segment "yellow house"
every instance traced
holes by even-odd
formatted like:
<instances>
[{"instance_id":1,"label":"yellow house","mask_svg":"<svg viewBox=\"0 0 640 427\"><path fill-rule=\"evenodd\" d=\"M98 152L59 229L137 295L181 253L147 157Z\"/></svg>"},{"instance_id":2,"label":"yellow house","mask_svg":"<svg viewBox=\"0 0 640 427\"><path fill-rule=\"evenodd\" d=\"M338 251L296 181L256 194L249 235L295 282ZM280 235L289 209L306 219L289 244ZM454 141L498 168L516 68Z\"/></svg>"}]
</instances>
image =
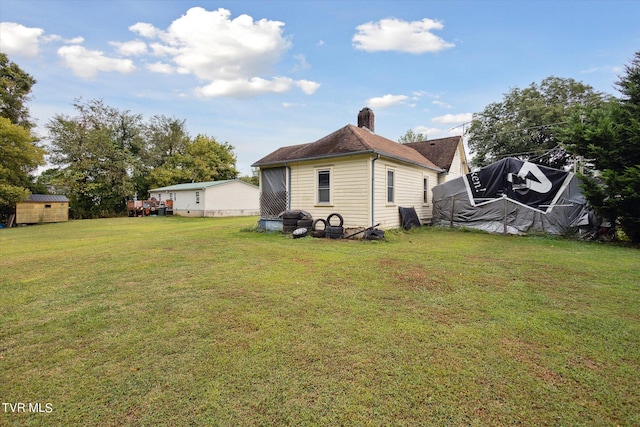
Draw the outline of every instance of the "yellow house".
<instances>
[{"instance_id":1,"label":"yellow house","mask_svg":"<svg viewBox=\"0 0 640 427\"><path fill-rule=\"evenodd\" d=\"M66 196L60 195L53 195L31 194L28 200L16 204L16 224L34 224L41 223L64 222L68 221L69 215L69 200Z\"/></svg>"},{"instance_id":2,"label":"yellow house","mask_svg":"<svg viewBox=\"0 0 640 427\"><path fill-rule=\"evenodd\" d=\"M414 208L421 221L429 221L432 215L431 189L445 180L449 173L456 177L467 168L461 137L455 143L436 140L435 145L415 146L395 142L374 133L374 113L368 108L364 108L358 115L358 126L348 125L312 143L282 147L251 165L260 169L260 213L262 218L276 218L282 211L299 209L308 212L315 218L325 218L333 213L339 213L344 219L344 227L353 229L380 225L384 230L401 227L399 208ZM434 151L436 146L449 147L453 145L447 167L441 167L421 153L420 148L425 152Z\"/></svg>"}]
</instances>

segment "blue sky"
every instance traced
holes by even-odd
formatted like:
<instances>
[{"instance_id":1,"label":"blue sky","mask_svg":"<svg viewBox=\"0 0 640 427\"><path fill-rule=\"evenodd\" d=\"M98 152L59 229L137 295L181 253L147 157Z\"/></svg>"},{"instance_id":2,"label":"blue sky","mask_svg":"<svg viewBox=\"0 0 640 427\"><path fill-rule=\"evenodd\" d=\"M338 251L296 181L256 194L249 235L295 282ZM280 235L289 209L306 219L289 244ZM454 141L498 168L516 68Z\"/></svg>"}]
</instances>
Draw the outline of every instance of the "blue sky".
<instances>
[{"instance_id":1,"label":"blue sky","mask_svg":"<svg viewBox=\"0 0 640 427\"><path fill-rule=\"evenodd\" d=\"M102 99L107 105L144 115L145 120L156 114L184 119L191 135L203 133L234 146L241 174L250 175L250 165L278 147L314 141L350 123L355 124L358 111L367 105L375 111L375 133L396 141L409 129L436 138L461 133L465 122L491 102L497 102L514 87L523 88L551 76L571 78L592 86L595 90L617 95L614 84L640 46L640 1L307 1L71 0L0 0L0 50L37 80L29 110L38 123L37 132L46 139L45 125L56 114L74 115L73 99Z\"/></svg>"}]
</instances>

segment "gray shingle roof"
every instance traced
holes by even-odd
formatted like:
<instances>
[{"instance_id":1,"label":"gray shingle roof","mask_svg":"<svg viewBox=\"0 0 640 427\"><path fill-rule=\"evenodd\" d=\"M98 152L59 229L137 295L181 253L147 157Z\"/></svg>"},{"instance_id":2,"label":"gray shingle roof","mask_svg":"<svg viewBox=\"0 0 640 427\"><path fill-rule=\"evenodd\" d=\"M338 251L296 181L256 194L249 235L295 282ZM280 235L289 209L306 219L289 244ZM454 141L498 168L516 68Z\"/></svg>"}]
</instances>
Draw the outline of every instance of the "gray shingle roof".
<instances>
[{"instance_id":1,"label":"gray shingle roof","mask_svg":"<svg viewBox=\"0 0 640 427\"><path fill-rule=\"evenodd\" d=\"M416 150L429 159L438 166L443 169L449 171L458 146L462 138L461 136L450 137L430 140L404 144Z\"/></svg>"},{"instance_id":2,"label":"gray shingle roof","mask_svg":"<svg viewBox=\"0 0 640 427\"><path fill-rule=\"evenodd\" d=\"M363 153L377 153L401 161L415 164L440 171L439 167L416 150L406 145L400 144L375 134L369 130L352 125L348 125L312 143L280 148L256 162L251 166L273 166L288 162L318 159Z\"/></svg>"}]
</instances>

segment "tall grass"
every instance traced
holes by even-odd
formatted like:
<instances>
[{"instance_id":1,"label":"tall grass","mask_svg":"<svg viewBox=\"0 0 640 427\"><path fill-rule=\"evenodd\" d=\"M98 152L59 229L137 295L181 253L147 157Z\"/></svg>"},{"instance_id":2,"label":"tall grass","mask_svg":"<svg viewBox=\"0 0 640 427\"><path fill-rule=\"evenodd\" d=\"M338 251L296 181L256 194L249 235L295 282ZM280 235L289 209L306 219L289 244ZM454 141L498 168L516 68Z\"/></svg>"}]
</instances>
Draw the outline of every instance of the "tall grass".
<instances>
[{"instance_id":1,"label":"tall grass","mask_svg":"<svg viewBox=\"0 0 640 427\"><path fill-rule=\"evenodd\" d=\"M628 248L556 239L510 237L427 228L405 232L389 232L383 242L295 239L279 234L251 231L257 218L201 218L151 217L76 221L0 231L0 326L0 399L4 403L39 403L52 411L12 411L16 406L0 405L0 425L95 425L102 426L215 425L226 426L257 425L408 425L640 425L640 251Z\"/></svg>"}]
</instances>

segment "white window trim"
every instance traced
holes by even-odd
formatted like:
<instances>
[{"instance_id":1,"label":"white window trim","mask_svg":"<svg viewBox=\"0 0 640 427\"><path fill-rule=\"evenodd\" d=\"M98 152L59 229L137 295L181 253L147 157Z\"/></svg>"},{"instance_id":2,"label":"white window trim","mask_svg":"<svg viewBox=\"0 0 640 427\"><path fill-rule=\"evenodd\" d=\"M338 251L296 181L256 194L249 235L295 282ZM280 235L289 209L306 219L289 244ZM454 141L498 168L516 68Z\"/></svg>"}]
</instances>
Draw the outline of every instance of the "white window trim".
<instances>
[{"instance_id":1,"label":"white window trim","mask_svg":"<svg viewBox=\"0 0 640 427\"><path fill-rule=\"evenodd\" d=\"M397 178L396 169L388 166L385 169L385 200L387 206L395 206L397 198ZM389 202L389 172L393 172L393 200Z\"/></svg>"},{"instance_id":2,"label":"white window trim","mask_svg":"<svg viewBox=\"0 0 640 427\"><path fill-rule=\"evenodd\" d=\"M425 206L429 206L430 199L429 194L430 190L429 185L429 178L427 175L423 175L422 186L422 205ZM425 199L425 192L426 194L426 202ZM426 183L426 189L425 186L425 181Z\"/></svg>"},{"instance_id":3,"label":"white window trim","mask_svg":"<svg viewBox=\"0 0 640 427\"><path fill-rule=\"evenodd\" d=\"M314 178L315 200L315 206L333 206L333 196L334 176L332 167L318 167L314 169ZM319 172L329 172L329 202L320 202L319 199L319 190L320 192L319 183Z\"/></svg>"}]
</instances>

